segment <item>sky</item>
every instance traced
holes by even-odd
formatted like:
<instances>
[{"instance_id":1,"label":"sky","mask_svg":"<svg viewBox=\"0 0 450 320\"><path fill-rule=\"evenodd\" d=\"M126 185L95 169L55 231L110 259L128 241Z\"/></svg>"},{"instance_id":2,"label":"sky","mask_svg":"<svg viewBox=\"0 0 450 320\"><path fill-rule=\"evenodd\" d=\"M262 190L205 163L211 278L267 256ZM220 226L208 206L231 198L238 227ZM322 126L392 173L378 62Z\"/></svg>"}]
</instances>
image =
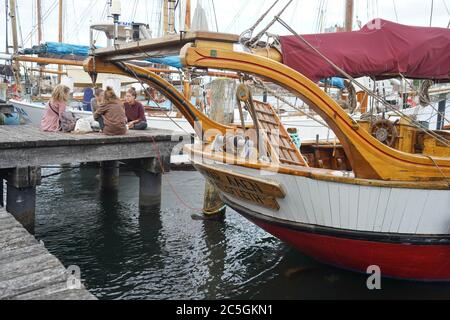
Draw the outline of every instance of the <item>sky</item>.
<instances>
[{"instance_id":1,"label":"sky","mask_svg":"<svg viewBox=\"0 0 450 320\"><path fill-rule=\"evenodd\" d=\"M446 28L450 20L450 0L355 0L355 20L354 29L358 29L358 19L363 25L370 20L377 17L405 24L421 26L429 26L431 14L433 12L431 24L435 27L442 27ZM275 0L192 0L193 11L199 1L206 10L212 29L216 29L213 7L216 13L218 30L222 32L235 33L239 34L254 24L264 11L268 9ZM292 4L281 17L299 33L315 33L320 31L319 20L323 19L323 26L328 27L343 24L345 0L293 0ZM65 23L64 42L76 44L89 45L89 25L103 21L106 0L64 0ZM155 31L160 20L160 8L162 0L122 0L122 21L144 22L150 24ZM37 44L35 0L17 0L18 6L18 19L20 23L19 33L25 47ZM43 4L43 13L49 13L45 16L44 27L44 41L57 41L57 0L41 0ZM0 51L5 53L5 13L4 0L0 4ZM289 0L280 0L276 7L259 26L264 27ZM289 34L283 27L276 23L269 31L276 34Z\"/></svg>"}]
</instances>

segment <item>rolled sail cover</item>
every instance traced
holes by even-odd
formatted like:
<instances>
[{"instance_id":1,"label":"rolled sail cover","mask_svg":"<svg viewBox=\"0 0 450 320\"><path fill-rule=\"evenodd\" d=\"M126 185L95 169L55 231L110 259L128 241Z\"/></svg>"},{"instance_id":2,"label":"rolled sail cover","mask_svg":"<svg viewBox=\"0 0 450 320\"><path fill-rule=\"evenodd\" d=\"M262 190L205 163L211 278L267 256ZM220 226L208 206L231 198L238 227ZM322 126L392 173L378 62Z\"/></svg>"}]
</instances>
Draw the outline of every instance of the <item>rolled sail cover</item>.
<instances>
[{"instance_id":1,"label":"rolled sail cover","mask_svg":"<svg viewBox=\"0 0 450 320\"><path fill-rule=\"evenodd\" d=\"M380 79L391 77L401 74L408 78L417 79L430 79L440 82L450 82L450 29L407 26L380 19L374 19L358 31L304 35L302 37L338 66L354 77L371 76ZM312 49L303 41L295 36L280 36L284 63L314 81L335 76L342 76L337 70Z\"/></svg>"}]
</instances>

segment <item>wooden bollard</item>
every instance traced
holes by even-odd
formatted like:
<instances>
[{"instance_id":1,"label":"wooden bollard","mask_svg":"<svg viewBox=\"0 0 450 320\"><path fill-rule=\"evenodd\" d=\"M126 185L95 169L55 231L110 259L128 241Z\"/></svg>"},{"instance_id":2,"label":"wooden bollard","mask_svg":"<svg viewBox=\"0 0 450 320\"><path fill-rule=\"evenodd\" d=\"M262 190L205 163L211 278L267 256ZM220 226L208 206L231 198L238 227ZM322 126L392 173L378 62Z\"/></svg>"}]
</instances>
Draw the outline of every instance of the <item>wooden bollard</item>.
<instances>
[{"instance_id":1,"label":"wooden bollard","mask_svg":"<svg viewBox=\"0 0 450 320\"><path fill-rule=\"evenodd\" d=\"M234 109L236 105L236 89L237 85L235 80L223 78L212 81L211 86L211 102L210 117L211 119L223 124L230 124L234 122ZM205 190L203 212L205 218L210 219L218 219L223 218L226 212L226 207L219 195L219 193L211 183L207 181L205 186Z\"/></svg>"}]
</instances>

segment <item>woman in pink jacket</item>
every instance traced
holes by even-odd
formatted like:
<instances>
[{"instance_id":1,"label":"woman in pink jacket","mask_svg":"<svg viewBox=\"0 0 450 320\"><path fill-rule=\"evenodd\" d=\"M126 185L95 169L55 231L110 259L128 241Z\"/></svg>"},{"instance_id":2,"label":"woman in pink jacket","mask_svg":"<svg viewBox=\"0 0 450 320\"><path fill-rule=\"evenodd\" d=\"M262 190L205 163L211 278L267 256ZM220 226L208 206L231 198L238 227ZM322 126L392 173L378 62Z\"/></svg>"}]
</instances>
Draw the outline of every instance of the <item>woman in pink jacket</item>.
<instances>
[{"instance_id":1,"label":"woman in pink jacket","mask_svg":"<svg viewBox=\"0 0 450 320\"><path fill-rule=\"evenodd\" d=\"M60 115L64 113L66 109L69 98L70 90L67 86L61 85L57 85L53 91L52 97L48 103L45 110L44 115L41 121L41 130L47 132L56 132L61 131L60 121Z\"/></svg>"}]
</instances>

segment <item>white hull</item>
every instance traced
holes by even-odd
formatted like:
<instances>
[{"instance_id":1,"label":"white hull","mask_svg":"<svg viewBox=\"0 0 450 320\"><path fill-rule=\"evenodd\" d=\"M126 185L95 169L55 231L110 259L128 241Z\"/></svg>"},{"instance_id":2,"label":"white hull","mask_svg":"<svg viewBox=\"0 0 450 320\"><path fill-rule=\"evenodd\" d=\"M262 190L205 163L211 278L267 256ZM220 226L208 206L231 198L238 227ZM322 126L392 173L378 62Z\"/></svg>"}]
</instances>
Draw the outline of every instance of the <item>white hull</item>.
<instances>
[{"instance_id":1,"label":"white hull","mask_svg":"<svg viewBox=\"0 0 450 320\"><path fill-rule=\"evenodd\" d=\"M279 219L284 221L346 230L400 234L435 235L450 235L450 190L442 190L409 189L368 186L313 180L305 177L282 174L266 176L261 176L261 171L232 165L228 165L216 162L212 165L217 168L226 169L248 176L280 183L288 195L283 199L277 199L281 210L274 210L254 204L231 195L225 194L228 199L241 206L268 217Z\"/></svg>"},{"instance_id":2,"label":"white hull","mask_svg":"<svg viewBox=\"0 0 450 320\"><path fill-rule=\"evenodd\" d=\"M429 106L423 107L419 106L414 108L402 110L404 114L411 115L417 115L418 121L423 121L429 123L429 130L436 130L438 123L438 118L436 110L438 110L438 104L433 104L433 106ZM446 104L445 119L443 119L444 123L444 126L450 125L449 118L450 120L450 100L446 100Z\"/></svg>"}]
</instances>

